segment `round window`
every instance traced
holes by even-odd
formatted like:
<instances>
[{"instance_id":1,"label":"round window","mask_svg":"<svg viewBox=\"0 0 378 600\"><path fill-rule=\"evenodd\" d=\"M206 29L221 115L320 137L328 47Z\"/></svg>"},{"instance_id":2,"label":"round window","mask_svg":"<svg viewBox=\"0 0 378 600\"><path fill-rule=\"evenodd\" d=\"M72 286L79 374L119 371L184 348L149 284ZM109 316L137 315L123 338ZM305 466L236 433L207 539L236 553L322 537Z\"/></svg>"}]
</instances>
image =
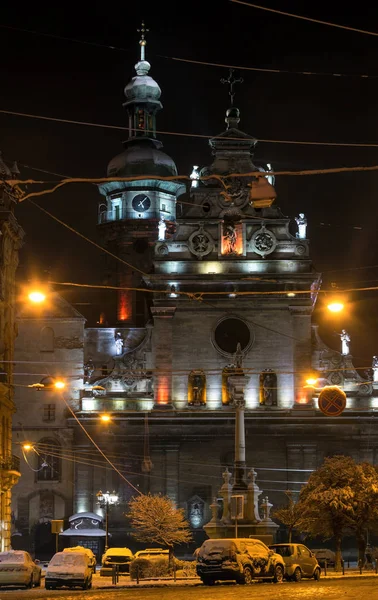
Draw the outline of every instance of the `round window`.
<instances>
[{"instance_id":1,"label":"round window","mask_svg":"<svg viewBox=\"0 0 378 600\"><path fill-rule=\"evenodd\" d=\"M221 353L231 355L236 352L237 344L240 343L242 350L247 350L253 342L251 331L246 322L239 318L235 317L226 317L218 323L214 331L213 340L216 347Z\"/></svg>"}]
</instances>

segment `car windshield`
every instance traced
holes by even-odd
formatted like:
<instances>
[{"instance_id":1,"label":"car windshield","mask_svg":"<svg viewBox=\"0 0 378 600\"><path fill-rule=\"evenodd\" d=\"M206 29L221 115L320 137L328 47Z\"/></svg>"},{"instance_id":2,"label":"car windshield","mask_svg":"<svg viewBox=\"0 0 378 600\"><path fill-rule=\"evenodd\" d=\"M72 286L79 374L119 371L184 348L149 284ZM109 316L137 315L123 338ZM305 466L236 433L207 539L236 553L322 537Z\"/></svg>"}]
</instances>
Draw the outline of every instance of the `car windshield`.
<instances>
[{"instance_id":1,"label":"car windshield","mask_svg":"<svg viewBox=\"0 0 378 600\"><path fill-rule=\"evenodd\" d=\"M228 553L232 551L236 551L236 546L234 542L230 541L209 540L204 543L200 549L199 554L200 557L204 557L219 554L224 554Z\"/></svg>"},{"instance_id":2,"label":"car windshield","mask_svg":"<svg viewBox=\"0 0 378 600\"><path fill-rule=\"evenodd\" d=\"M291 546L290 545L284 546L286 545L279 546L270 546L268 547L276 553L279 554L283 557L289 557L293 554L293 550Z\"/></svg>"},{"instance_id":3,"label":"car windshield","mask_svg":"<svg viewBox=\"0 0 378 600\"><path fill-rule=\"evenodd\" d=\"M8 563L12 562L13 563L23 563L25 558L23 553L4 552L0 552L0 562L4 563L4 562Z\"/></svg>"},{"instance_id":4,"label":"car windshield","mask_svg":"<svg viewBox=\"0 0 378 600\"><path fill-rule=\"evenodd\" d=\"M52 559L49 564L49 566L81 566L86 565L86 559L83 554L65 553L61 554L56 554Z\"/></svg>"}]
</instances>

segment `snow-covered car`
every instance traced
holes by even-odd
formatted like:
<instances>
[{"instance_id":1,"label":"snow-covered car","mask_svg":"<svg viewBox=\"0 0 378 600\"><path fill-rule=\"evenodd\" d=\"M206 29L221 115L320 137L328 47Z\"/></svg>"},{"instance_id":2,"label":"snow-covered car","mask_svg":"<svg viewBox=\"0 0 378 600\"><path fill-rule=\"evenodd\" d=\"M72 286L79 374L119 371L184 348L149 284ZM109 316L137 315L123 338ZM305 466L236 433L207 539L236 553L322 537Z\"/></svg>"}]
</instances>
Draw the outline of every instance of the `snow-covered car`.
<instances>
[{"instance_id":1,"label":"snow-covered car","mask_svg":"<svg viewBox=\"0 0 378 600\"><path fill-rule=\"evenodd\" d=\"M282 556L269 549L262 541L252 538L207 539L202 545L198 553L196 567L197 573L205 585L211 585L218 580L232 580L242 584L251 584L253 579L271 580L275 582L282 582L284 578L285 566Z\"/></svg>"},{"instance_id":2,"label":"snow-covered car","mask_svg":"<svg viewBox=\"0 0 378 600\"><path fill-rule=\"evenodd\" d=\"M102 557L102 565L104 569L113 567L117 566L120 573L130 573L130 563L134 558L133 554L129 548L123 547L125 548L110 548L106 550Z\"/></svg>"},{"instance_id":3,"label":"snow-covered car","mask_svg":"<svg viewBox=\"0 0 378 600\"><path fill-rule=\"evenodd\" d=\"M65 586L72 587L80 587L83 589L90 589L92 586L92 569L89 563L89 560L86 554L82 552L57 552L52 558L45 573L45 589L54 589Z\"/></svg>"},{"instance_id":4,"label":"snow-covered car","mask_svg":"<svg viewBox=\"0 0 378 600\"><path fill-rule=\"evenodd\" d=\"M17 550L16 551L11 550L3 552L0 552L0 586L11 586L15 585L20 586L25 586L26 588L39 587L41 584L41 567L33 561L29 553L25 551Z\"/></svg>"},{"instance_id":5,"label":"snow-covered car","mask_svg":"<svg viewBox=\"0 0 378 600\"><path fill-rule=\"evenodd\" d=\"M285 564L285 578L299 582L302 578L313 578L316 580L320 580L321 570L315 555L312 551L302 544L289 543L271 545L268 547L276 553L281 555Z\"/></svg>"},{"instance_id":6,"label":"snow-covered car","mask_svg":"<svg viewBox=\"0 0 378 600\"><path fill-rule=\"evenodd\" d=\"M168 561L169 555L169 551L168 549L156 548L147 548L143 550L141 550L136 552L134 558L144 558L148 560L158 559L162 558L166 558Z\"/></svg>"},{"instance_id":7,"label":"snow-covered car","mask_svg":"<svg viewBox=\"0 0 378 600\"><path fill-rule=\"evenodd\" d=\"M90 567L91 567L93 573L97 572L96 571L96 557L92 551L91 549L83 547L84 546L77 546L73 547L68 547L63 549L63 552L83 552L88 558Z\"/></svg>"}]
</instances>

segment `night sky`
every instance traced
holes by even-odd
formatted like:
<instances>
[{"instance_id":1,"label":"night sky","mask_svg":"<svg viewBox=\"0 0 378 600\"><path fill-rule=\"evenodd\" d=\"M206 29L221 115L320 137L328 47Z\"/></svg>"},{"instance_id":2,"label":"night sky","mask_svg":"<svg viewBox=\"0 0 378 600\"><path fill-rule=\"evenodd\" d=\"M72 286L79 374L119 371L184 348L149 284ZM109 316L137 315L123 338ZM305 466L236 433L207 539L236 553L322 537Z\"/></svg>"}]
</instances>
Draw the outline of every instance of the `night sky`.
<instances>
[{"instance_id":1,"label":"night sky","mask_svg":"<svg viewBox=\"0 0 378 600\"><path fill-rule=\"evenodd\" d=\"M229 101L226 88L219 80L229 75L227 69L172 61L172 57L235 65L328 73L371 74L372 78L264 73L239 71L245 82L238 87L235 103L241 110L240 128L259 139L302 140L325 142L378 143L378 38L285 17L223 0L194 2L83 3L31 3L21 10L19 2L3 6L0 33L1 59L1 109L89 122L125 126L123 88L133 75L139 51L137 30L143 17L149 27L147 57L152 66L150 73L161 86L163 109L158 115L158 130L215 135L225 129L224 118ZM305 177L277 177L277 203L285 214L295 217L302 210L307 215L314 266L323 273L323 286L378 286L378 249L376 241L378 189L378 171ZM30 167L68 176L105 177L107 162L122 150L122 142L126 135L122 131L58 123L0 114L0 147L6 160L19 160L24 178L57 180ZM27 233L18 275L20 283L36 274L57 281L105 283L109 269L103 254L26 202L19 205L16 215ZM351 294L348 312L336 322L325 315L320 303L315 315L327 342L337 350L341 344L335 333L345 327L352 336L351 350L358 366L370 366L372 354L378 354L378 295L375 291ZM295 170L378 164L378 149L259 143L255 156L259 160L272 163L275 170ZM72 185L39 200L39 204L92 239L96 239L97 203L100 196L94 185ZM354 27L378 32L378 10L365 0L340 12L337 3L323 2L311 3L269 0L265 6ZM194 163L203 166L212 162L206 139L159 135L167 152L175 159L180 174L189 174ZM89 302L89 306L75 305L93 325L108 297L102 293L65 290L63 294L71 303ZM58 37L38 35L34 31ZM360 269L373 264L376 268Z\"/></svg>"}]
</instances>

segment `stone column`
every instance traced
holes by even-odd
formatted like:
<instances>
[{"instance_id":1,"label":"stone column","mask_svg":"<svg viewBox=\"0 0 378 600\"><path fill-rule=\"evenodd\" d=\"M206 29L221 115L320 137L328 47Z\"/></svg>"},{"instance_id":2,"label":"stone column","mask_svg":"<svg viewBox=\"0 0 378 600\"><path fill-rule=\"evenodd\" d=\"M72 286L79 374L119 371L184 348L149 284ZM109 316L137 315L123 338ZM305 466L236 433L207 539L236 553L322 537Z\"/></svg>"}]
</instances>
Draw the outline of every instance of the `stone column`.
<instances>
[{"instance_id":1,"label":"stone column","mask_svg":"<svg viewBox=\"0 0 378 600\"><path fill-rule=\"evenodd\" d=\"M245 469L246 465L245 458L245 424L244 417L245 405L244 390L250 378L247 376L241 374L239 375L233 375L228 378L228 383L230 390L231 397L233 400L235 408L235 449L234 472L234 481L232 491L234 493L246 491L247 487L245 479Z\"/></svg>"},{"instance_id":2,"label":"stone column","mask_svg":"<svg viewBox=\"0 0 378 600\"><path fill-rule=\"evenodd\" d=\"M152 307L151 310L154 320L154 325L152 342L153 348L153 363L155 368L154 377L154 393L155 407L163 407L172 403L172 320L177 307Z\"/></svg>"},{"instance_id":3,"label":"stone column","mask_svg":"<svg viewBox=\"0 0 378 600\"><path fill-rule=\"evenodd\" d=\"M294 394L293 403L294 407L305 408L312 405L312 391L304 389L306 377L311 374L312 370L311 339L311 314L312 310L310 306L291 307L289 308L292 318L293 330L293 372Z\"/></svg>"}]
</instances>

